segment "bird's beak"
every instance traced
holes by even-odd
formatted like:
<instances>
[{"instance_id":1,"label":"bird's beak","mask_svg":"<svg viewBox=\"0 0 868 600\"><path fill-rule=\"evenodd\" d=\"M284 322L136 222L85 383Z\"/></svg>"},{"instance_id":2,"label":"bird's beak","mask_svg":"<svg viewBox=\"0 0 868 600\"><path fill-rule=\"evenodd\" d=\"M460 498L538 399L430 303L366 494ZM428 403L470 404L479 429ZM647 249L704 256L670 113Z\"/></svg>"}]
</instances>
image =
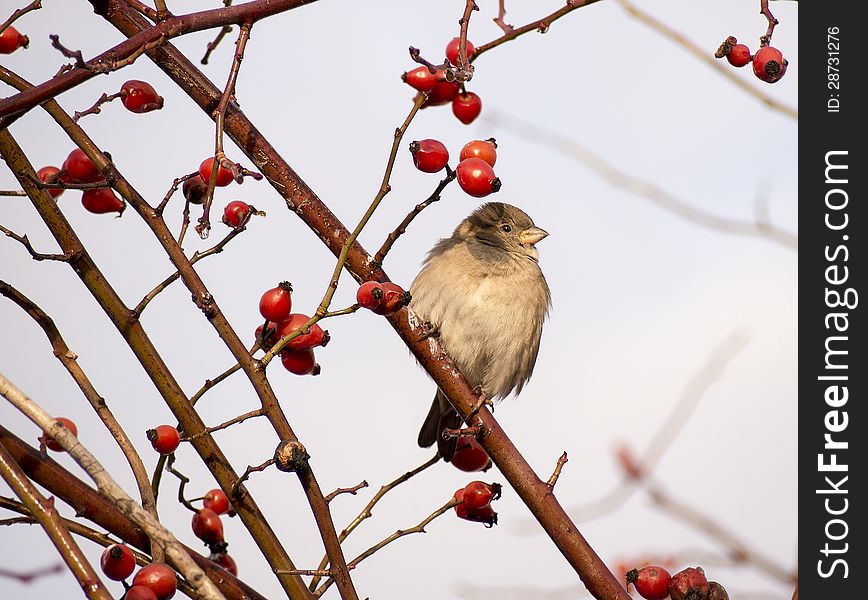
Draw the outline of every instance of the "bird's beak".
<instances>
[{"instance_id":1,"label":"bird's beak","mask_svg":"<svg viewBox=\"0 0 868 600\"><path fill-rule=\"evenodd\" d=\"M545 230L537 227L532 227L519 232L519 238L522 244L534 245L549 235Z\"/></svg>"}]
</instances>

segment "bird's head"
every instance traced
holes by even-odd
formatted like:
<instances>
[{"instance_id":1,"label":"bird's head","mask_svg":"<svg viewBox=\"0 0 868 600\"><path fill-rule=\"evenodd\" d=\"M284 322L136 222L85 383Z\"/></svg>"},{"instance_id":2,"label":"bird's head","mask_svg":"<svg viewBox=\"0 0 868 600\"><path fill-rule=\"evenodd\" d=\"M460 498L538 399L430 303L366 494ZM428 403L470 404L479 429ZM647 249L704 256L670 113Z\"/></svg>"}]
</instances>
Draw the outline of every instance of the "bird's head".
<instances>
[{"instance_id":1,"label":"bird's head","mask_svg":"<svg viewBox=\"0 0 868 600\"><path fill-rule=\"evenodd\" d=\"M537 260L539 255L534 245L549 235L546 231L534 225L533 220L519 208L505 203L491 202L483 205L464 220L456 230L455 235L470 241L476 241L491 247Z\"/></svg>"}]
</instances>

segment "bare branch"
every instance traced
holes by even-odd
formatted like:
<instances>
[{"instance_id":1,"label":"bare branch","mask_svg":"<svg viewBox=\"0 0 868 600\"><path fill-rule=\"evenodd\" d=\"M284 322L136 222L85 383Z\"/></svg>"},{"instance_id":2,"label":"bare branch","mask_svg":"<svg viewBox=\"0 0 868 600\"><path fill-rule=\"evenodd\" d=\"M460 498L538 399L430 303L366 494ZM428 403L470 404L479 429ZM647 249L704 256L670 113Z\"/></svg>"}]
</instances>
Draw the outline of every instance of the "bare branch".
<instances>
[{"instance_id":1,"label":"bare branch","mask_svg":"<svg viewBox=\"0 0 868 600\"><path fill-rule=\"evenodd\" d=\"M556 466L552 474L547 482L547 485L550 490L554 490L554 488L559 478L564 465L568 462L567 453L564 451L557 461Z\"/></svg>"},{"instance_id":2,"label":"bare branch","mask_svg":"<svg viewBox=\"0 0 868 600\"><path fill-rule=\"evenodd\" d=\"M367 481L363 480L363 481L356 485L351 487L345 488L339 488L324 497L327 502L331 502L337 495L346 494L356 495L359 490L365 488L369 485Z\"/></svg>"},{"instance_id":3,"label":"bare branch","mask_svg":"<svg viewBox=\"0 0 868 600\"><path fill-rule=\"evenodd\" d=\"M655 184L633 176L621 170L581 144L554 131L532 123L516 116L490 111L485 118L494 125L511 131L530 141L543 145L583 164L614 186L640 196L672 214L692 223L720 232L764 239L792 250L798 250L798 239L797 235L775 227L766 222L752 222L727 218L711 214L695 207Z\"/></svg>"},{"instance_id":4,"label":"bare branch","mask_svg":"<svg viewBox=\"0 0 868 600\"><path fill-rule=\"evenodd\" d=\"M66 262L70 260L71 256L64 254L47 254L36 252L32 246L26 234L24 235L20 235L16 234L0 224L0 232L22 244L34 260L39 261L49 260L56 261Z\"/></svg>"}]
</instances>

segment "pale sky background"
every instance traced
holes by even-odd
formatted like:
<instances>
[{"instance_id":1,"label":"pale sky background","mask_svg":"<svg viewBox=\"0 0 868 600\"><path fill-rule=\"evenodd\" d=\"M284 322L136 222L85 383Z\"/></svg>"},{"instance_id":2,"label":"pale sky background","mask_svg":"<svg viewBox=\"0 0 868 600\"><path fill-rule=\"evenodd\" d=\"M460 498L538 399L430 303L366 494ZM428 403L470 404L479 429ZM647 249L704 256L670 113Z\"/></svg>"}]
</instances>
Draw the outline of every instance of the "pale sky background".
<instances>
[{"instance_id":1,"label":"pale sky background","mask_svg":"<svg viewBox=\"0 0 868 600\"><path fill-rule=\"evenodd\" d=\"M495 415L532 466L546 479L562 450L570 457L556 489L560 502L571 510L605 495L620 479L612 450L621 442L642 453L675 404L690 378L734 330L749 339L705 396L659 464L654 475L675 498L716 518L744 542L784 568L795 568L796 544L796 251L767 240L721 233L694 225L612 185L547 142L538 143L510 128L509 114L577 141L626 173L649 181L710 214L751 221L758 197L766 197L773 225L796 232L797 122L770 109L672 42L628 16L617 2L607 1L577 10L554 24L546 35L529 34L479 58L470 88L483 98L483 115L465 127L444 107L425 110L414 120L404 142L435 136L454 156L468 139L496 137L502 191L490 199L518 204L552 235L538 246L554 300L533 379L518 401L504 400ZM406 117L412 92L398 77L413 66L406 51L413 44L434 60L457 31L463 2L321 2L256 24L236 89L242 110L349 228L364 213L380 183L394 129ZM414 442L435 388L382 317L363 312L327 322L333 341L318 353L322 376L296 378L274 363L269 376L293 428L310 451L317 479L326 492L367 480L371 488L331 503L338 530L354 518L379 486L432 456ZM496 507L502 524L490 530L447 514L428 525L428 534L405 537L361 564L352 574L360 596L375 599L576 598L585 594L577 577L508 486ZM125 344L67 265L32 261L20 245L6 238L0 240L0 276L31 297L53 318L95 385L133 437L150 471L158 458L143 435L148 426L175 422ZM293 281L295 311L313 312L326 288L335 260L266 183L250 181L217 190L216 207L240 198L267 212L221 254L196 265L233 327L252 342L259 295L282 279ZM131 114L116 102L80 122L148 201L158 203L174 178L194 170L213 150L213 123L145 57L122 71L95 78L57 98L69 112L86 109L103 92L114 93L126 79L146 79L166 98L165 110L144 115ZM684 553L727 587L733 600L789 598L793 589L749 568L727 567L707 557L726 553L713 539L656 510L640 492L614 513L577 525L607 564ZM124 460L31 319L5 298L0 301L0 371L50 412L76 420L80 436L133 496L136 490ZM173 269L133 209L120 219L84 212L77 192L67 191L58 202L101 269L130 307ZM144 327L189 394L232 364L231 356L178 282L144 311ZM1 63L35 83L50 78L64 61L47 40L50 32L89 58L120 42L123 36L92 13L89 3L48 1L15 25L32 39L30 49L0 58ZM507 483L495 468L478 478L441 463L388 495L344 545L348 559L400 528L412 527L473 478ZM657 0L646 9L712 54L730 33L755 49L767 26L755 1ZM297 479L272 471L253 476L248 485L299 568L315 568L323 552ZM393 279L407 288L427 250L480 203L452 184L398 242L384 267ZM412 206L429 195L440 178L418 172L402 147L392 177L392 190L360 239L372 253ZM794 107L798 80L797 2L775 2L775 43L791 62L786 76L776 85L763 84L745 66L736 75ZM28 572L60 561L39 526L17 526L0 529L0 568ZM36 108L10 128L37 167L62 162L73 146L45 113ZM238 472L271 456L278 439L263 419L216 434ZM226 535L242 578L268 597L282 597L279 586L238 519L224 519ZM259 406L242 374L208 392L199 406L205 422L213 425ZM55 252L57 246L25 198L3 197L0 223L31 240L38 251ZM4 598L76 597L77 585L67 571L27 585L4 579ZM201 547L190 531L190 513L175 503L176 482L167 475L160 501L161 518L188 545ZM479 0L469 38L478 45L497 37L496 1ZM191 498L215 484L186 444L178 452L178 467L193 478ZM553 11L560 2L509 3L508 21L518 26ZM231 59L233 32L203 69L222 89ZM0 422L34 444L40 432L8 405L0 404ZM174 40L197 63L213 31ZM354 302L355 284L345 275L332 306L339 309ZM218 223L210 240L186 239L186 251L208 248L229 230ZM177 13L217 6L219 2L168 2ZM179 229L181 204L175 198L166 212L173 232ZM0 189L18 187L6 166L0 168ZM227 139L229 157L252 166ZM81 542L96 564L102 548ZM53 455L74 472L81 473L68 457ZM20 3L3 2L2 18Z\"/></svg>"}]
</instances>

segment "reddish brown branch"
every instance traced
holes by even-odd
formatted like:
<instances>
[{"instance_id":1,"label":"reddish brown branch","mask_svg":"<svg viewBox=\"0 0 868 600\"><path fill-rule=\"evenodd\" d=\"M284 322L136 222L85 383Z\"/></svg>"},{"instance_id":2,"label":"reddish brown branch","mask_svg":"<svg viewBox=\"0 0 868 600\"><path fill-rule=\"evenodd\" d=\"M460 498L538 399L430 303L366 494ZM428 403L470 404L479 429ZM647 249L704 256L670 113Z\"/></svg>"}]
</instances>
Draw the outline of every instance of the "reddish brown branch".
<instances>
[{"instance_id":1,"label":"reddish brown branch","mask_svg":"<svg viewBox=\"0 0 868 600\"><path fill-rule=\"evenodd\" d=\"M760 12L768 20L768 26L765 35L760 38L760 42L761 46L766 46L770 44L775 27L780 23L772 14L769 7L769 0L760 0Z\"/></svg>"},{"instance_id":2,"label":"reddish brown branch","mask_svg":"<svg viewBox=\"0 0 868 600\"><path fill-rule=\"evenodd\" d=\"M495 23L500 27L502 31L506 34L510 33L514 28L512 25L506 23L505 20L506 11L505 8L505 0L499 0L499 5L498 16L493 19Z\"/></svg>"},{"instance_id":3,"label":"reddish brown branch","mask_svg":"<svg viewBox=\"0 0 868 600\"><path fill-rule=\"evenodd\" d=\"M102 111L100 107L104 104L112 101L117 98L121 97L124 94L120 92L115 94L110 95L103 93L97 101L89 108L83 111L76 111L73 116L73 120L77 122L81 117L91 114L98 114Z\"/></svg>"},{"instance_id":4,"label":"reddish brown branch","mask_svg":"<svg viewBox=\"0 0 868 600\"><path fill-rule=\"evenodd\" d=\"M27 235L20 235L16 234L0 224L0 232L22 244L34 260L39 261L49 260L56 261L68 261L72 258L65 253L59 254L50 254L40 253L35 250L29 240Z\"/></svg>"},{"instance_id":5,"label":"reddish brown branch","mask_svg":"<svg viewBox=\"0 0 868 600\"><path fill-rule=\"evenodd\" d=\"M327 495L324 499L328 502L331 502L334 498L342 494L347 494L356 495L358 492L360 490L368 487L368 482L364 480L356 485L351 487L345 488L339 488Z\"/></svg>"},{"instance_id":6,"label":"reddish brown branch","mask_svg":"<svg viewBox=\"0 0 868 600\"><path fill-rule=\"evenodd\" d=\"M14 10L10 17L0 25L0 34L8 28L14 22L25 14L32 11L37 10L42 8L41 0L34 0L29 4L22 8ZM25 41L24 48L27 44Z\"/></svg>"},{"instance_id":7,"label":"reddish brown branch","mask_svg":"<svg viewBox=\"0 0 868 600\"><path fill-rule=\"evenodd\" d=\"M154 44L185 34L232 24L249 23L311 3L316 0L256 0L242 5L213 9L165 19L156 25L145 22L140 30L130 38L82 65L11 97L0 100L0 117L27 111L47 100L84 82L101 72L105 72L105 65L116 64L132 56L147 46L154 50ZM116 18L111 14L117 5L122 4L124 9L133 10L122 0L111 0L112 9L106 11L110 18Z\"/></svg>"},{"instance_id":8,"label":"reddish brown branch","mask_svg":"<svg viewBox=\"0 0 868 600\"><path fill-rule=\"evenodd\" d=\"M517 28L512 28L500 37L486 44L476 47L471 59L472 63L478 56L506 42L511 41L524 34L533 31L538 31L541 33L545 33L553 22L576 9L598 2L600 0L567 0L566 5L550 14L544 17Z\"/></svg>"},{"instance_id":9,"label":"reddish brown branch","mask_svg":"<svg viewBox=\"0 0 868 600\"><path fill-rule=\"evenodd\" d=\"M65 57L74 59L75 63L74 68L85 68L86 64L83 58L80 50L72 51L59 42L59 36L56 34L50 34L49 37L52 43L52 47L58 50Z\"/></svg>"},{"instance_id":10,"label":"reddish brown branch","mask_svg":"<svg viewBox=\"0 0 868 600\"><path fill-rule=\"evenodd\" d=\"M474 0L466 0L464 13L459 21L460 28L459 37L458 63L456 73L456 80L462 82L466 82L471 80L473 75L473 67L468 61L466 52L467 48L467 37L470 19L473 11L478 11L479 9Z\"/></svg>"}]
</instances>

